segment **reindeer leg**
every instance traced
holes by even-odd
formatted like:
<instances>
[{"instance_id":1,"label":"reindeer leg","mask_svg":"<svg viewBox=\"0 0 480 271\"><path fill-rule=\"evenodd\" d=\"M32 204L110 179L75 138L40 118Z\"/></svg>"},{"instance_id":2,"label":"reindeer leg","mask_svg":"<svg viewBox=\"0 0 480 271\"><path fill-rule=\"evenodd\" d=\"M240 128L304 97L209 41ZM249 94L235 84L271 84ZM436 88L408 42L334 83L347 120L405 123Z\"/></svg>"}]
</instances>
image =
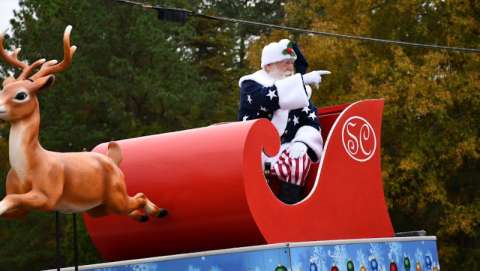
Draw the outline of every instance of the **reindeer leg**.
<instances>
[{"instance_id":1,"label":"reindeer leg","mask_svg":"<svg viewBox=\"0 0 480 271\"><path fill-rule=\"evenodd\" d=\"M128 208L130 211L128 215L129 216L136 220L140 222L144 222L148 221L149 217L140 209L145 209L146 207L147 202L145 197L143 193L137 193L135 196L127 198L128 202Z\"/></svg>"},{"instance_id":2,"label":"reindeer leg","mask_svg":"<svg viewBox=\"0 0 480 271\"><path fill-rule=\"evenodd\" d=\"M42 209L46 207L48 199L45 195L37 191L31 191L24 194L10 194L5 197L0 203L0 216L1 216L8 211L19 208L28 209Z\"/></svg>"},{"instance_id":3,"label":"reindeer leg","mask_svg":"<svg viewBox=\"0 0 480 271\"><path fill-rule=\"evenodd\" d=\"M7 175L6 184L6 194L23 194L27 193L31 189L28 184L29 183L19 181L18 177L15 171L11 169L8 173ZM29 210L23 208L17 207L18 208L13 208L6 211L2 216L6 218L21 218L25 216L29 213Z\"/></svg>"},{"instance_id":4,"label":"reindeer leg","mask_svg":"<svg viewBox=\"0 0 480 271\"><path fill-rule=\"evenodd\" d=\"M112 189L110 194L104 204L106 209L109 213L114 213L122 215L128 215L137 221L144 222L148 220L148 216L147 216L139 210L144 208L146 202L142 193L137 193L134 197L130 197L127 195L125 186L121 183L118 183L113 187L117 189Z\"/></svg>"},{"instance_id":5,"label":"reindeer leg","mask_svg":"<svg viewBox=\"0 0 480 271\"><path fill-rule=\"evenodd\" d=\"M127 196L127 208L128 216L140 222L145 222L149 219L148 215L154 215L160 218L164 213L159 208L147 199L143 193L138 193L132 197ZM144 209L145 211L141 210Z\"/></svg>"},{"instance_id":6,"label":"reindeer leg","mask_svg":"<svg viewBox=\"0 0 480 271\"><path fill-rule=\"evenodd\" d=\"M145 222L149 220L149 217L143 212L138 209L136 209L129 213L128 216L140 222Z\"/></svg>"},{"instance_id":7,"label":"reindeer leg","mask_svg":"<svg viewBox=\"0 0 480 271\"><path fill-rule=\"evenodd\" d=\"M160 218L165 217L168 213L167 209L161 208L158 207L145 196L146 205L145 206L145 210L147 214Z\"/></svg>"},{"instance_id":8,"label":"reindeer leg","mask_svg":"<svg viewBox=\"0 0 480 271\"><path fill-rule=\"evenodd\" d=\"M166 210L162 210L146 198L143 193L138 193L132 197L128 196L124 180L120 178L122 177L112 179L111 188L111 192L110 196L105 203L108 209L115 213L120 214L127 214L134 219L141 222L144 222L148 220L148 215L153 215L158 217L162 217L166 215ZM145 212L142 211L143 208Z\"/></svg>"},{"instance_id":9,"label":"reindeer leg","mask_svg":"<svg viewBox=\"0 0 480 271\"><path fill-rule=\"evenodd\" d=\"M125 183L122 175L120 175L111 179L111 184L110 188L111 192L105 203L106 208L111 212L123 215L127 215L136 220L142 222L148 221L148 216L140 210L145 208L146 203L145 197L143 193L139 193L132 197L128 196Z\"/></svg>"},{"instance_id":10,"label":"reindeer leg","mask_svg":"<svg viewBox=\"0 0 480 271\"><path fill-rule=\"evenodd\" d=\"M87 213L91 216L95 218L105 216L109 214L109 212L105 207L104 205L101 205L87 211ZM148 216L147 216L142 212L137 209L138 210L134 210L127 215L129 216L136 220L140 222L144 222L148 221Z\"/></svg>"},{"instance_id":11,"label":"reindeer leg","mask_svg":"<svg viewBox=\"0 0 480 271\"><path fill-rule=\"evenodd\" d=\"M168 213L169 212L165 209L157 207L154 203L149 200L143 193L137 193L133 198L138 200L139 199L144 202L146 203L142 204L146 214L152 216L159 217L157 218L165 217ZM133 211L129 214L133 216L137 215L142 212L140 212L137 208L137 210ZM148 220L148 216L144 215L145 216L140 219L147 221L145 220Z\"/></svg>"}]
</instances>

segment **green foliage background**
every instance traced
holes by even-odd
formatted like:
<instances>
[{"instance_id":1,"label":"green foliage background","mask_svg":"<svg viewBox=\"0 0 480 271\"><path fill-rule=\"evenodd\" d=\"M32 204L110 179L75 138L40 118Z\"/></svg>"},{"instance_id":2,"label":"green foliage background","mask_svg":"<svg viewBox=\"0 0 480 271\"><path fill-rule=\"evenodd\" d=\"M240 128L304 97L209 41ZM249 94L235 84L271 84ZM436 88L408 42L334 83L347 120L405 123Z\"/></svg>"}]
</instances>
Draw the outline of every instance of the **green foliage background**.
<instances>
[{"instance_id":1,"label":"green foliage background","mask_svg":"<svg viewBox=\"0 0 480 271\"><path fill-rule=\"evenodd\" d=\"M7 46L23 47L21 58L32 61L41 58L54 59L62 56L61 36L66 25L73 25L72 42L79 47L71 69L57 76L56 84L40 96L42 116L41 141L45 148L57 151L77 151L88 150L105 141L200 127L218 122L235 120L238 101L238 77L258 69L260 49L268 42L288 37L299 43L313 68L333 71L313 94L316 105L322 106L380 97L385 98L382 155L385 192L396 231L426 229L429 234L437 235L442 270L480 270L480 132L480 55L382 45L302 35L256 27L192 18L184 25L157 20L155 12L120 4L110 0L23 0L12 24L14 36L7 39ZM402 1L354 0L334 1L321 0L199 1L172 0L148 2L165 6L185 8L208 14L255 20L312 29L416 42L434 43L476 48L480 47L480 4L475 1L408 0ZM55 267L54 215L35 212L22 220L0 220L0 270L36 270ZM81 264L102 262L80 221ZM73 265L71 247L72 225L70 216L62 216L64 265ZM8 168L8 123L0 126L0 174L3 180ZM3 78L12 70L1 62L0 74ZM4 194L3 181L0 187Z\"/></svg>"}]
</instances>

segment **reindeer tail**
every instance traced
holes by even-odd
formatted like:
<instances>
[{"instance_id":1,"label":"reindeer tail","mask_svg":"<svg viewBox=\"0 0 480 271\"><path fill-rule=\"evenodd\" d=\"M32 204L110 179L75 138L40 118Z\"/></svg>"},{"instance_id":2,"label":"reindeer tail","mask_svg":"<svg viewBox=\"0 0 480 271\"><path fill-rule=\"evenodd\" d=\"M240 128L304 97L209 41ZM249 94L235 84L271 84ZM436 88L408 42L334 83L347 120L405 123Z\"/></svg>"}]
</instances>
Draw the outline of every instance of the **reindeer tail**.
<instances>
[{"instance_id":1,"label":"reindeer tail","mask_svg":"<svg viewBox=\"0 0 480 271\"><path fill-rule=\"evenodd\" d=\"M110 142L109 142L107 150L107 156L113 160L115 164L120 165L121 162L123 158L121 149L118 143L112 141Z\"/></svg>"}]
</instances>

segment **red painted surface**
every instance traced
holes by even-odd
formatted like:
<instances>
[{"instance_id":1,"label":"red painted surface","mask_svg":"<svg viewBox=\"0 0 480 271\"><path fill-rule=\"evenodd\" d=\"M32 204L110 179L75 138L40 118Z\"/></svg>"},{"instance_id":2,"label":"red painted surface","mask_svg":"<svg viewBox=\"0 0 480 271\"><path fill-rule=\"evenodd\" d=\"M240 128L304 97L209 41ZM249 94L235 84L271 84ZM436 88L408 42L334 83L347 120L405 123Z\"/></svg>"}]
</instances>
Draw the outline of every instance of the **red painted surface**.
<instances>
[{"instance_id":1,"label":"red painted surface","mask_svg":"<svg viewBox=\"0 0 480 271\"><path fill-rule=\"evenodd\" d=\"M389 237L394 234L384 201L380 162L380 137L383 100L366 100L348 106L335 120L325 143L325 153L320 163L319 177L307 198L295 205L285 205L274 196L264 178L261 166L261 150L272 156L279 149L279 139L273 126L266 120L232 123L120 141L124 157L121 167L125 174L129 195L143 190L151 200L170 211L168 218L152 220L142 224L131 220L126 217L112 216L94 219L85 214L86 227L94 243L104 258L108 260L115 260L164 255L205 250L283 242L381 237ZM362 124L361 119L355 117L341 136L345 121L354 116L361 117L370 124L376 136L375 148L367 161L360 162L348 155L342 140L359 141ZM363 160L373 145L372 136L362 141ZM104 152L106 145L101 143L94 151Z\"/></svg>"},{"instance_id":2,"label":"red painted surface","mask_svg":"<svg viewBox=\"0 0 480 271\"><path fill-rule=\"evenodd\" d=\"M317 113L319 122L320 122L323 141L326 142L329 133L337 118L350 104L344 104L340 105L336 105L322 108L319 108ZM307 194L312 190L314 184L317 177L317 173L319 164L317 163L313 163L306 181L306 187L305 191Z\"/></svg>"}]
</instances>

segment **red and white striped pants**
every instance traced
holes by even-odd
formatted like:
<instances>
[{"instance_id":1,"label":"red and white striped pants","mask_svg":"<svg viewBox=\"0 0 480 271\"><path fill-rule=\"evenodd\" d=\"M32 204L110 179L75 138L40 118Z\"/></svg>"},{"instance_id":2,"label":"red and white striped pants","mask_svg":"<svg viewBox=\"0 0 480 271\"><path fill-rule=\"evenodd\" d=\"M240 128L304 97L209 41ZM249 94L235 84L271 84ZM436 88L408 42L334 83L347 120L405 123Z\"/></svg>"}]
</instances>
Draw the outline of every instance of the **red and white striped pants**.
<instances>
[{"instance_id":1,"label":"red and white striped pants","mask_svg":"<svg viewBox=\"0 0 480 271\"><path fill-rule=\"evenodd\" d=\"M275 176L282 181L300 186L304 186L307 178L312 161L311 160L306 153L298 158L294 159L289 157L287 150L285 149L278 158L276 162L271 164L270 174Z\"/></svg>"}]
</instances>

